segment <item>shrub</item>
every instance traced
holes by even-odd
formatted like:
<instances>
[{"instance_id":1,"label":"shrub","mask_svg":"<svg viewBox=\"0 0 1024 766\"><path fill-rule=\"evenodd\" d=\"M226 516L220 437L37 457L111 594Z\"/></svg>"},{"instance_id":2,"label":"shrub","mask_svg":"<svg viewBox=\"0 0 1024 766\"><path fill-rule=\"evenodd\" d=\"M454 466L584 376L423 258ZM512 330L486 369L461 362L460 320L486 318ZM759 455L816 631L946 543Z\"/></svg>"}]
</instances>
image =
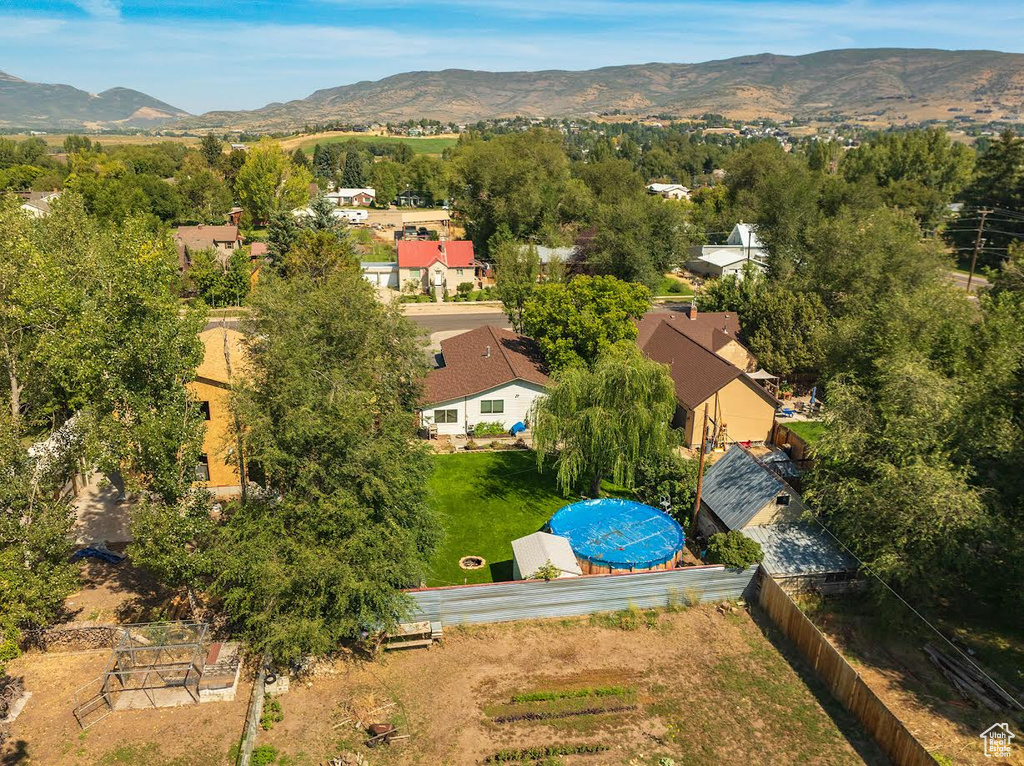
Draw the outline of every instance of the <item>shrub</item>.
<instances>
[{"instance_id":1,"label":"shrub","mask_svg":"<svg viewBox=\"0 0 1024 766\"><path fill-rule=\"evenodd\" d=\"M469 282L463 282L458 285L457 290L458 293L463 296L467 295L472 292L474 287L473 283Z\"/></svg>"},{"instance_id":2,"label":"shrub","mask_svg":"<svg viewBox=\"0 0 1024 766\"><path fill-rule=\"evenodd\" d=\"M275 763L278 756L278 752L276 748L270 745L264 745L256 747L253 751L250 762L253 766L269 766Z\"/></svg>"},{"instance_id":3,"label":"shrub","mask_svg":"<svg viewBox=\"0 0 1024 766\"><path fill-rule=\"evenodd\" d=\"M549 558L546 563L537 569L533 574L530 579L549 581L554 579L558 579L561 574L561 570L552 563Z\"/></svg>"},{"instance_id":4,"label":"shrub","mask_svg":"<svg viewBox=\"0 0 1024 766\"><path fill-rule=\"evenodd\" d=\"M601 753L609 750L608 746L597 744L580 744L578 745L554 745L515 749L507 749L501 750L485 759L487 763L515 762L527 760L537 761L554 756Z\"/></svg>"},{"instance_id":5,"label":"shrub","mask_svg":"<svg viewBox=\"0 0 1024 766\"><path fill-rule=\"evenodd\" d=\"M280 702L276 699L266 696L262 714L260 720L260 725L262 729L269 730L273 728L274 724L283 720L283 711Z\"/></svg>"},{"instance_id":6,"label":"shrub","mask_svg":"<svg viewBox=\"0 0 1024 766\"><path fill-rule=\"evenodd\" d=\"M720 564L735 568L743 568L760 562L763 557L763 552L759 543L747 537L737 530L733 530L726 533L719 533L711 536L708 542L706 558L707 563Z\"/></svg>"},{"instance_id":7,"label":"shrub","mask_svg":"<svg viewBox=\"0 0 1024 766\"><path fill-rule=\"evenodd\" d=\"M474 427L474 436L478 436L482 437L504 435L506 430L503 424L495 421L496 422L485 422L477 423Z\"/></svg>"}]
</instances>

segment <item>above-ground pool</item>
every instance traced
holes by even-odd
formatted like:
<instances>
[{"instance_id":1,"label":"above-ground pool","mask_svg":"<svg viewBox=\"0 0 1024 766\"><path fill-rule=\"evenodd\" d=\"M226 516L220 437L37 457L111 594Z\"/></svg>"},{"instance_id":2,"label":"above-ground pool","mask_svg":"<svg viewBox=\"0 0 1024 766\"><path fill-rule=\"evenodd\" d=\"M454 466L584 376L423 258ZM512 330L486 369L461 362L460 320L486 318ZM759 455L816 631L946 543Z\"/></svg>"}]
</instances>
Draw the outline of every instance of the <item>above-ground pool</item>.
<instances>
[{"instance_id":1,"label":"above-ground pool","mask_svg":"<svg viewBox=\"0 0 1024 766\"><path fill-rule=\"evenodd\" d=\"M679 564L685 539L681 526L663 511L635 501L616 499L595 499L578 502L564 507L554 514L548 524L551 533L567 538L585 573L597 573L611 571L630 571L671 568Z\"/></svg>"}]
</instances>

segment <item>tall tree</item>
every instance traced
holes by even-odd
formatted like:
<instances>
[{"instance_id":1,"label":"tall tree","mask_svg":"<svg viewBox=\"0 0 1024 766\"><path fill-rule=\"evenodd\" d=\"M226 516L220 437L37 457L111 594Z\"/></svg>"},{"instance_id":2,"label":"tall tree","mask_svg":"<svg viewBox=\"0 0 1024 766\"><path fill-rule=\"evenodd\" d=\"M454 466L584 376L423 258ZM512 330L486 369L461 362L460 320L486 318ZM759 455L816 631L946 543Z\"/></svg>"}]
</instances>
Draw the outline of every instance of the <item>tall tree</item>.
<instances>
[{"instance_id":1,"label":"tall tree","mask_svg":"<svg viewBox=\"0 0 1024 766\"><path fill-rule=\"evenodd\" d=\"M538 402L533 432L539 468L543 469L545 458L554 454L559 487L566 496L581 485L588 487L591 498L599 496L601 480L609 476L617 484L632 487L638 467L645 463L663 459L677 443L670 425L675 409L675 387L666 367L646 359L634 343L622 342L610 346L602 353L592 370L574 366L556 372L546 397Z\"/></svg>"},{"instance_id":2,"label":"tall tree","mask_svg":"<svg viewBox=\"0 0 1024 766\"><path fill-rule=\"evenodd\" d=\"M246 454L250 464L259 464L276 501L251 499L231 515L211 550L216 591L223 596L225 609L257 650L269 650L278 660L331 650L341 638L357 636L361 630L389 627L402 617L407 605L399 589L420 582L423 560L434 545L437 527L425 502L424 491L429 465L425 449L413 441L413 413L425 367L416 329L395 307L382 306L358 271L342 269L317 282L301 275L284 281L272 275L261 281L251 300L253 316L245 325L250 372L235 394L234 406L246 430Z\"/></svg>"},{"instance_id":3,"label":"tall tree","mask_svg":"<svg viewBox=\"0 0 1024 766\"><path fill-rule=\"evenodd\" d=\"M644 285L623 282L611 276L578 276L565 283L546 283L538 285L523 304L522 323L524 333L536 339L549 366L556 370L574 366L591 366L607 347L622 340L635 340L637 333L636 321L650 308L651 293Z\"/></svg>"},{"instance_id":4,"label":"tall tree","mask_svg":"<svg viewBox=\"0 0 1024 766\"><path fill-rule=\"evenodd\" d=\"M342 176L342 186L348 188L363 188L365 185L365 175L363 165L363 159L360 152L354 149L349 149L346 153L344 166Z\"/></svg>"},{"instance_id":5,"label":"tall tree","mask_svg":"<svg viewBox=\"0 0 1024 766\"><path fill-rule=\"evenodd\" d=\"M216 167L223 154L223 142L210 132L201 138L199 151L209 167Z\"/></svg>"},{"instance_id":6,"label":"tall tree","mask_svg":"<svg viewBox=\"0 0 1024 766\"><path fill-rule=\"evenodd\" d=\"M235 179L235 189L238 199L246 214L255 223L266 223L271 214L278 211L289 211L304 205L309 195L309 186L313 176L304 168L297 168L276 142L265 137L251 147Z\"/></svg>"},{"instance_id":7,"label":"tall tree","mask_svg":"<svg viewBox=\"0 0 1024 766\"><path fill-rule=\"evenodd\" d=\"M176 182L175 187L181 198L183 220L199 223L221 223L231 207L232 201L231 192L221 175L206 164L200 156L193 153L187 156L175 177Z\"/></svg>"},{"instance_id":8,"label":"tall tree","mask_svg":"<svg viewBox=\"0 0 1024 766\"><path fill-rule=\"evenodd\" d=\"M540 260L536 247L515 242L507 242L492 248L495 264L497 293L512 326L516 332L523 332L523 311L525 303L536 286L540 271Z\"/></svg>"}]
</instances>

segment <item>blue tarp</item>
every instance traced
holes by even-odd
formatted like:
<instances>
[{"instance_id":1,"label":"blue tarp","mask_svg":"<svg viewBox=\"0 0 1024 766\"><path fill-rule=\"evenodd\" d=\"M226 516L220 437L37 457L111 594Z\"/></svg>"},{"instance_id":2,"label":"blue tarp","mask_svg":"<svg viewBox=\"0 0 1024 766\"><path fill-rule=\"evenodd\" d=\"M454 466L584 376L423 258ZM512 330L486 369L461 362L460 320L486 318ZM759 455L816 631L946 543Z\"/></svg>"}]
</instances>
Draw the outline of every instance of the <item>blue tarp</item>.
<instances>
[{"instance_id":1,"label":"blue tarp","mask_svg":"<svg viewBox=\"0 0 1024 766\"><path fill-rule=\"evenodd\" d=\"M510 429L510 435L513 436L526 430L525 422L519 421L513 425Z\"/></svg>"},{"instance_id":2,"label":"blue tarp","mask_svg":"<svg viewBox=\"0 0 1024 766\"><path fill-rule=\"evenodd\" d=\"M547 524L551 533L568 538L577 557L617 569L645 569L660 565L672 559L685 543L684 532L677 522L661 510L631 500L611 499L596 499L578 502L560 509Z\"/></svg>"}]
</instances>

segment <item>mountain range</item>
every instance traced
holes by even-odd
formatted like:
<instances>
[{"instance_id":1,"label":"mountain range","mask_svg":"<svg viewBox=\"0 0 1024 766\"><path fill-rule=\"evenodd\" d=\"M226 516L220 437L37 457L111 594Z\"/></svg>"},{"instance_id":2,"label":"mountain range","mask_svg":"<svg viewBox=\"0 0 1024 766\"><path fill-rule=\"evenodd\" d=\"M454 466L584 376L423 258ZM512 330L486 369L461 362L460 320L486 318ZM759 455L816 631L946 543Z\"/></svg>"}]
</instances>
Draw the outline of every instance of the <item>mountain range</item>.
<instances>
[{"instance_id":1,"label":"mountain range","mask_svg":"<svg viewBox=\"0 0 1024 766\"><path fill-rule=\"evenodd\" d=\"M187 112L135 90L117 87L94 94L66 85L29 82L0 71L0 128L28 130L71 131L106 129L151 128L188 116Z\"/></svg>"},{"instance_id":2,"label":"mountain range","mask_svg":"<svg viewBox=\"0 0 1024 766\"><path fill-rule=\"evenodd\" d=\"M307 97L250 111L212 112L180 122L181 127L283 130L332 121L366 123L425 118L461 122L518 115L530 117L591 117L601 114L695 116L711 111L738 119L798 117L816 119L870 115L886 123L951 118L959 114L986 121L1024 113L1024 55L989 51L955 51L924 49L845 49L795 56L764 54L693 64L656 63L607 67L584 71L492 72L455 69L413 72L316 91Z\"/></svg>"},{"instance_id":3,"label":"mountain range","mask_svg":"<svg viewBox=\"0 0 1024 766\"><path fill-rule=\"evenodd\" d=\"M926 49L845 49L795 56L763 54L692 64L656 63L608 67L582 71L493 72L458 69L410 72L316 91L305 98L245 111L212 111L197 117L137 91L117 87L94 95L66 85L30 83L0 72L0 127L66 130L121 127L269 131L291 131L312 123L343 122L358 124L425 118L461 122L520 115L530 117L591 117L610 114L629 116L660 115L684 118L714 112L737 120L758 118L823 120L850 119L887 124L958 118L987 122L994 119L1020 120L1024 109L1024 54Z\"/></svg>"}]
</instances>

